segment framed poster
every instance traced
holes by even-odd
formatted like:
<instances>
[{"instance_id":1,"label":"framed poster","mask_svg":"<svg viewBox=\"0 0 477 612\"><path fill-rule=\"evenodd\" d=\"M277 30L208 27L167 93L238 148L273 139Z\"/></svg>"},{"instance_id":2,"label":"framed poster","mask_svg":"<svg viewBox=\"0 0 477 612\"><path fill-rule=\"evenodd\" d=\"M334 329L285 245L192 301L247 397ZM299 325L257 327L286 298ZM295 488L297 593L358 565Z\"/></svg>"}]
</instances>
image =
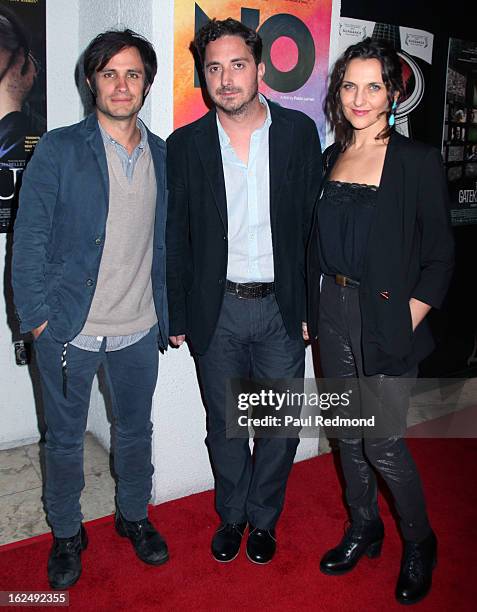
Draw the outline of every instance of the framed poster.
<instances>
[{"instance_id":1,"label":"framed poster","mask_svg":"<svg viewBox=\"0 0 477 612\"><path fill-rule=\"evenodd\" d=\"M451 218L454 226L477 224L477 73L475 68L477 64L477 43L450 38L449 47L442 152L446 168L451 200Z\"/></svg>"},{"instance_id":2,"label":"framed poster","mask_svg":"<svg viewBox=\"0 0 477 612\"><path fill-rule=\"evenodd\" d=\"M40 137L46 130L46 41L45 0L29 0L25 2L14 0L0 0L0 232L7 232L12 230L22 173Z\"/></svg>"}]
</instances>

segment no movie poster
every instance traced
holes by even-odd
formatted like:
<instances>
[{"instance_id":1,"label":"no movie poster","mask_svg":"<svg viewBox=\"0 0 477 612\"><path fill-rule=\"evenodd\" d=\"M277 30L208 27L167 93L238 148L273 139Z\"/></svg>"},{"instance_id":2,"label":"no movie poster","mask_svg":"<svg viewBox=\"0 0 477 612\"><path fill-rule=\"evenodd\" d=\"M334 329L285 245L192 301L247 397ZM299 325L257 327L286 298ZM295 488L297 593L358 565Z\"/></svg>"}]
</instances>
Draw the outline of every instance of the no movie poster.
<instances>
[{"instance_id":1,"label":"no movie poster","mask_svg":"<svg viewBox=\"0 0 477 612\"><path fill-rule=\"evenodd\" d=\"M190 46L196 31L210 18L224 19L230 17L237 19L260 33L264 44L263 56L266 72L261 91L267 97L283 106L303 111L315 120L323 144L325 140L325 124L322 107L327 78L332 0L237 0L175 0L175 29L174 128L180 127L197 119L206 113L208 109L201 91L199 77L195 68Z\"/></svg>"},{"instance_id":2,"label":"no movie poster","mask_svg":"<svg viewBox=\"0 0 477 612\"><path fill-rule=\"evenodd\" d=\"M21 175L30 156L41 135L46 131L46 76L45 72L46 44L45 0L0 0L0 232L4 233L12 230L19 186L21 182Z\"/></svg>"}]
</instances>

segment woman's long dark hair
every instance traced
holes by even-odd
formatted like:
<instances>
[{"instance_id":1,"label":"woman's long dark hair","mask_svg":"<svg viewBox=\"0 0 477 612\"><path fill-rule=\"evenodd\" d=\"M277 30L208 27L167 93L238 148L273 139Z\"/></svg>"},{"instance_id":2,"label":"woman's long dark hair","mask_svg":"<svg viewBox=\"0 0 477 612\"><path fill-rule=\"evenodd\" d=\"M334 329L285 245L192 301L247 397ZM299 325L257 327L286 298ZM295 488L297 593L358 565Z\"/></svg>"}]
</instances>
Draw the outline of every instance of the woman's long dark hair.
<instances>
[{"instance_id":1,"label":"woman's long dark hair","mask_svg":"<svg viewBox=\"0 0 477 612\"><path fill-rule=\"evenodd\" d=\"M405 92L403 84L401 66L399 57L395 50L385 41L374 40L368 37L362 41L347 48L336 62L330 75L328 90L324 105L325 114L334 132L335 140L343 150L353 141L354 133L353 127L344 115L340 97L340 92L346 69L350 61L354 59L376 59L380 61L381 65L382 78L386 88L389 105L389 109L386 114L389 119L396 93L402 98ZM375 138L385 139L389 137L393 129L388 124Z\"/></svg>"}]
</instances>

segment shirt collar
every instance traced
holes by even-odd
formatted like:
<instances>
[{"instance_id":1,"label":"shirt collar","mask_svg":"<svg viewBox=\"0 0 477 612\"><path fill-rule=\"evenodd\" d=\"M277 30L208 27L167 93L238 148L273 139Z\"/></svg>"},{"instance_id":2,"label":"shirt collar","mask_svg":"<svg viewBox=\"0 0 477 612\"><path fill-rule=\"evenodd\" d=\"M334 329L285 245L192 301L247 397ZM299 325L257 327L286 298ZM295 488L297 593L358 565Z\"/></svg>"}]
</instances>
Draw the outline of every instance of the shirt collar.
<instances>
[{"instance_id":1,"label":"shirt collar","mask_svg":"<svg viewBox=\"0 0 477 612\"><path fill-rule=\"evenodd\" d=\"M136 124L140 131L141 137L140 143L136 147L140 149L144 149L147 143L148 138L147 135L147 131L143 122L138 118ZM109 144L121 146L116 140L111 137L108 133L102 126L100 122L98 121L99 128L105 145Z\"/></svg>"},{"instance_id":2,"label":"shirt collar","mask_svg":"<svg viewBox=\"0 0 477 612\"><path fill-rule=\"evenodd\" d=\"M262 126L254 131L256 132L263 131L269 128L272 122L271 114L270 110L269 105L265 97L260 93L258 95L261 104L265 106L267 115L265 120ZM230 139L224 129L220 121L219 117L217 112L216 119L218 130L220 146L225 147L229 145Z\"/></svg>"}]
</instances>

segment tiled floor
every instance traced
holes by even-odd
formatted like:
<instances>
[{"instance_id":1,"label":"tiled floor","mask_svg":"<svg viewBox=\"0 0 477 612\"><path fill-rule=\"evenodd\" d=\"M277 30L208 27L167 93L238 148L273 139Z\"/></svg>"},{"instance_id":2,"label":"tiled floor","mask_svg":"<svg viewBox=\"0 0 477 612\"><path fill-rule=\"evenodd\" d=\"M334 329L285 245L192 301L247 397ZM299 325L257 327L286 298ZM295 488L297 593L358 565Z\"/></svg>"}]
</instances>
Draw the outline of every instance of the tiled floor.
<instances>
[{"instance_id":1,"label":"tiled floor","mask_svg":"<svg viewBox=\"0 0 477 612\"><path fill-rule=\"evenodd\" d=\"M42 483L40 454L41 450L39 443L31 445L0 451L0 545L38 535L50 531L45 519L42 501ZM110 514L114 511L114 483L110 471L108 454L89 432L85 439L85 488L82 495L82 508L85 519L89 520Z\"/></svg>"},{"instance_id":2,"label":"tiled floor","mask_svg":"<svg viewBox=\"0 0 477 612\"><path fill-rule=\"evenodd\" d=\"M42 500L42 475L39 443L12 449L0 451L0 545L48 532L49 528L45 521ZM85 440L85 488L82 495L82 508L86 520L108 515L114 511L114 482L111 475L108 454L89 432ZM413 398L408 420L410 426L477 403L477 378L467 380L464 386L460 384L448 385L436 391L421 393ZM326 437L320 440L320 452L326 452L330 450Z\"/></svg>"}]
</instances>

